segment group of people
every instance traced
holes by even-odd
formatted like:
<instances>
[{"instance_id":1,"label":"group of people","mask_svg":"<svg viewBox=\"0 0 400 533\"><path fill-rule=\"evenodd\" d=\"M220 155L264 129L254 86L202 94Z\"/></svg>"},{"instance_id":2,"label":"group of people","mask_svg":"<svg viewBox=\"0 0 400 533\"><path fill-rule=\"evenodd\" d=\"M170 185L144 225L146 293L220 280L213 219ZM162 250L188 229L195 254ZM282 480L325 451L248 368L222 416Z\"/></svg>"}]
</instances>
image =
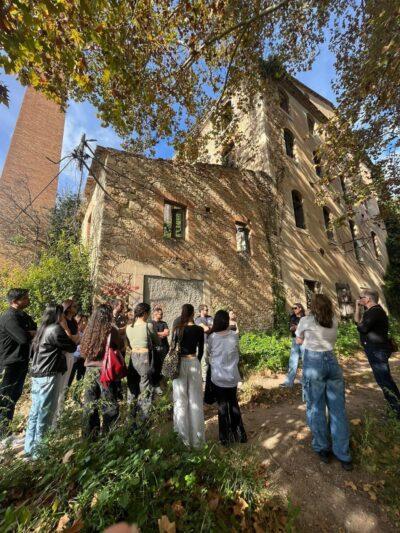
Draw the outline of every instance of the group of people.
<instances>
[{"instance_id":1,"label":"group of people","mask_svg":"<svg viewBox=\"0 0 400 533\"><path fill-rule=\"evenodd\" d=\"M23 443L26 457L34 458L46 432L56 425L62 411L67 390L74 380L84 379L82 397L83 425L82 432L85 437L106 434L117 421L123 389L120 379L105 384L102 379L105 357L110 348L129 358L127 366L127 399L131 406L132 429L141 427L148 419L155 394L161 394L162 364L170 349L170 337L172 346L179 344L179 374L173 381L174 429L188 446L201 446L205 440L205 431L203 401L203 378L210 381L219 409L220 440L224 444L247 440L237 399L237 386L240 379L239 370L238 327L234 315L223 310L217 312L214 318L208 315L208 306L200 305L198 318L191 303L183 305L181 315L173 322L172 333L163 318L163 308L156 306L150 321L151 307L146 303L140 303L133 309L126 309L123 300L98 305L90 317L78 313L77 305L71 298L60 305L47 305L38 327L25 310L29 305L29 292L24 289L11 289L8 293L9 308L0 318L0 361L3 375L0 387L0 436L3 445ZM29 366L31 378L31 406L24 439L12 439L11 426L16 404L21 396Z\"/></svg>"},{"instance_id":2,"label":"group of people","mask_svg":"<svg viewBox=\"0 0 400 533\"><path fill-rule=\"evenodd\" d=\"M204 403L218 403L219 440L223 444L248 441L237 398L237 388L241 379L239 371L239 330L234 313L220 310L211 318L206 305L200 305L197 318L192 304L183 304L180 316L175 319L171 330L163 318L163 309L157 305L152 311L148 303L140 303L133 309L126 309L123 300L98 305L90 317L78 313L77 305L71 298L60 305L47 305L39 327L25 311L29 304L29 292L24 289L11 289L8 293L9 309L0 316L0 362L3 373L0 389L0 436L5 444L12 438L10 434L15 405L20 398L30 364L32 402L25 433L24 446L26 456L34 458L45 433L56 425L63 408L66 393L73 380L84 380L82 397L83 435L87 437L107 433L118 420L119 404L124 389L119 378L105 384L103 377L106 356L110 349L129 358L126 370L127 380L127 399L131 407L132 429L141 428L148 421L155 394L164 394L161 385L164 360L175 350L179 357L178 373L173 382L173 427L187 446L200 447L205 441ZM307 421L312 433L312 447L324 462L328 462L333 453L347 471L352 468L349 446L349 430L345 406L345 388L342 371L334 354L338 325L331 300L324 294L314 294L308 315L300 302L293 306L289 326L292 342L288 374L283 386L293 387L299 361L303 360L303 390L307 408ZM358 301L355 316L362 343L376 379L396 416L400 419L400 393L391 375L388 360L393 349L388 333L388 317L378 302L378 292L364 289Z\"/></svg>"},{"instance_id":3,"label":"group of people","mask_svg":"<svg viewBox=\"0 0 400 533\"><path fill-rule=\"evenodd\" d=\"M342 371L334 353L334 348L337 337L338 322L335 317L331 300L323 294L314 294L311 303L310 312L307 316L302 303L295 303L292 308L293 313L290 318L289 329L292 336L292 343L288 373L282 387L293 387L298 367L299 360L303 359L303 374L302 378L303 392L306 403L306 412L307 422L312 434L312 447L324 462L329 462L332 454L341 462L344 469L351 470L352 465L349 447L349 429L345 405L345 386ZM395 348L389 334L389 323L387 314L379 304L379 294L376 290L364 289L356 302L355 320L362 344L377 383L382 390L389 407L395 417L400 420L400 392L390 372L389 359Z\"/></svg>"}]
</instances>

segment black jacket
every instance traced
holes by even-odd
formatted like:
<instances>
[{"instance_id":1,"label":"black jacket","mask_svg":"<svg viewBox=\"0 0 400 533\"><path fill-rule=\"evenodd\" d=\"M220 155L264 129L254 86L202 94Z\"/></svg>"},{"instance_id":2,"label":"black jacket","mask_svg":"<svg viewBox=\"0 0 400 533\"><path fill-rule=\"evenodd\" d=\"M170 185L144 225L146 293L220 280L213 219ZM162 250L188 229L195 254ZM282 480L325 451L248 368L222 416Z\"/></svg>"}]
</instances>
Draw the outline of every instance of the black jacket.
<instances>
[{"instance_id":1,"label":"black jacket","mask_svg":"<svg viewBox=\"0 0 400 533\"><path fill-rule=\"evenodd\" d=\"M388 348L388 332L389 326L388 317L383 308L379 305L375 305L369 309L365 310L361 321L358 325L357 328L360 334L361 343L366 347Z\"/></svg>"},{"instance_id":2,"label":"black jacket","mask_svg":"<svg viewBox=\"0 0 400 533\"><path fill-rule=\"evenodd\" d=\"M67 335L61 326L56 323L47 327L44 332L38 348L33 355L32 366L31 373L32 377L43 377L55 375L58 373L64 373L67 369L66 359L63 351L71 353L76 352L76 345Z\"/></svg>"},{"instance_id":3,"label":"black jacket","mask_svg":"<svg viewBox=\"0 0 400 533\"><path fill-rule=\"evenodd\" d=\"M30 346L32 338L29 332L37 329L36 323L33 320L26 312L10 307L0 317L0 368L17 363L28 363L29 359Z\"/></svg>"}]
</instances>

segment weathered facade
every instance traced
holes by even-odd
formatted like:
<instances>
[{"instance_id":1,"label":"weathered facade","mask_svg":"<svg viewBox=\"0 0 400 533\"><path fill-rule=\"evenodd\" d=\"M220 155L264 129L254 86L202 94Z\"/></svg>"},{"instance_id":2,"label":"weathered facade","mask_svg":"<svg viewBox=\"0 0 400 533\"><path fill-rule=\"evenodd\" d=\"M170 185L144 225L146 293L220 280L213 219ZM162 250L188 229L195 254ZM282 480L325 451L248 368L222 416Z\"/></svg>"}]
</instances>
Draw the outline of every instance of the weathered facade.
<instances>
[{"instance_id":1,"label":"weathered facade","mask_svg":"<svg viewBox=\"0 0 400 533\"><path fill-rule=\"evenodd\" d=\"M272 326L273 308L270 243L268 237L272 193L268 178L264 173L225 168L217 165L199 164L192 165L163 160L153 160L99 147L95 155L98 160L92 167L92 172L105 188L106 195L91 177L87 186L88 205L83 224L83 239L90 247L97 295L101 295L101 289L111 280L128 280L135 289L131 296L131 303L144 300L152 304L160 303L170 324L179 313L182 304L189 302L196 306L206 301L214 311L221 307L232 308L240 315L243 326L249 328L266 328ZM237 251L245 242L240 231L248 229L250 233L250 250ZM168 226L170 205L182 217Z\"/></svg>"},{"instance_id":2,"label":"weathered facade","mask_svg":"<svg viewBox=\"0 0 400 533\"><path fill-rule=\"evenodd\" d=\"M285 82L269 85L267 93L256 99L252 111L245 113L231 103L240 134L235 144L221 134L214 138L207 135L212 127L206 120L197 133L208 139L200 163L192 165L175 161L155 160L98 147L91 174L104 186L107 194L89 177L86 191L88 203L83 226L83 239L90 247L97 295L108 281L126 278L136 287L130 302L142 300L162 304L169 322L177 315L182 304L188 301L196 305L205 301L214 312L220 305L237 311L243 328L266 328L272 325L275 297L284 297L288 306L294 301L307 302L312 292L323 291L333 298L343 316L350 316L361 286L381 289L387 261L385 244L386 234L375 199L359 206L355 218L339 227L332 227L330 220L345 214L345 182L336 183L325 206L316 205L321 165L314 155L321 141L320 127L333 110L332 104L301 84Z\"/></svg>"}]
</instances>

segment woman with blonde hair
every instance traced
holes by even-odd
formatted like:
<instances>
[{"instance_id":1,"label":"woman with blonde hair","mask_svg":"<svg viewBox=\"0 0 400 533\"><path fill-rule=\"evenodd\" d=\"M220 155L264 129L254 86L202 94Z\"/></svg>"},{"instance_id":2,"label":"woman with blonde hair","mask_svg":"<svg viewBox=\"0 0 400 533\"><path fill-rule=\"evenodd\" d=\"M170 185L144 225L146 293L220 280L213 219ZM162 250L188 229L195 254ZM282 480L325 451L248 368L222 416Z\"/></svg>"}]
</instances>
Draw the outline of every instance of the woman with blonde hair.
<instances>
[{"instance_id":1,"label":"woman with blonde hair","mask_svg":"<svg viewBox=\"0 0 400 533\"><path fill-rule=\"evenodd\" d=\"M336 341L338 323L333 311L332 301L324 294L314 294L311 303L310 315L301 318L295 333L297 343L302 345L304 350L303 367L303 385L307 408L307 421L312 433L312 446L323 462L328 463L332 452L341 463L344 470L352 470L352 464L349 449L349 430L345 406L345 387L342 370L338 363L333 350ZM328 411L328 420L325 412Z\"/></svg>"}]
</instances>

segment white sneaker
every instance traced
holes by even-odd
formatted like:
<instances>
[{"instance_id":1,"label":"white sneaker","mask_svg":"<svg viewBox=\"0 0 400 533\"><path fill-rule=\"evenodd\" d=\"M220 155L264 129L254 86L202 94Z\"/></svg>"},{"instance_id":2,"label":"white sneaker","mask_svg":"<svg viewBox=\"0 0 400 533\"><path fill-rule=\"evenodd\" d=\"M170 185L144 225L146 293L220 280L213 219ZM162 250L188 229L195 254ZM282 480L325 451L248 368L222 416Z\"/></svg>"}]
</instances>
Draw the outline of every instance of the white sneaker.
<instances>
[{"instance_id":1,"label":"white sneaker","mask_svg":"<svg viewBox=\"0 0 400 533\"><path fill-rule=\"evenodd\" d=\"M163 389L162 391L161 386L160 388L159 386L154 389L154 390L157 395L163 395Z\"/></svg>"}]
</instances>

